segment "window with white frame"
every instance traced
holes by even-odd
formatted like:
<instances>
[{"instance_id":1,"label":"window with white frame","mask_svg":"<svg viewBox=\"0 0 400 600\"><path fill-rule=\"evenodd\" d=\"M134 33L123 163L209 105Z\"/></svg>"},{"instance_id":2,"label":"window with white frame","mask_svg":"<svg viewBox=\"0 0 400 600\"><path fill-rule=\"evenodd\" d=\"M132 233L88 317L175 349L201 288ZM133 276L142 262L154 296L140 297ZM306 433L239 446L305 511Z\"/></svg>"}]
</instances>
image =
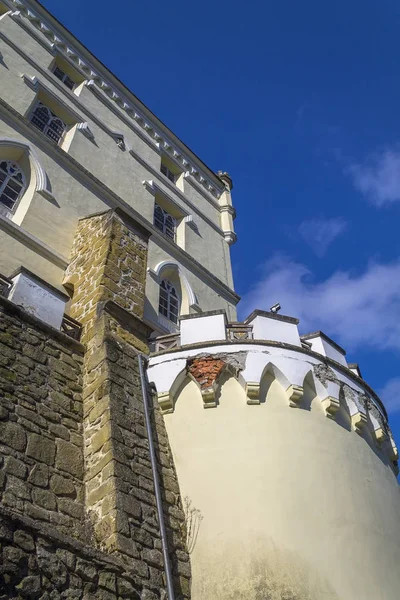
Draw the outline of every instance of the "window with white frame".
<instances>
[{"instance_id":1,"label":"window with white frame","mask_svg":"<svg viewBox=\"0 0 400 600\"><path fill-rule=\"evenodd\" d=\"M57 143L59 143L66 129L66 124L53 112L46 106L42 102L38 102L35 108L31 114L30 120L32 124Z\"/></svg>"},{"instance_id":2,"label":"window with white frame","mask_svg":"<svg viewBox=\"0 0 400 600\"><path fill-rule=\"evenodd\" d=\"M175 241L176 231L176 219L158 204L155 204L154 215L154 225L167 236Z\"/></svg>"},{"instance_id":3,"label":"window with white frame","mask_svg":"<svg viewBox=\"0 0 400 600\"><path fill-rule=\"evenodd\" d=\"M169 280L163 279L160 284L159 309L159 313L174 323L178 323L179 309L179 300L178 295L174 286Z\"/></svg>"},{"instance_id":4,"label":"window with white frame","mask_svg":"<svg viewBox=\"0 0 400 600\"><path fill-rule=\"evenodd\" d=\"M0 204L7 207L8 209L13 210L16 204L24 192L25 186L25 179L22 171L17 163L10 160L0 160Z\"/></svg>"},{"instance_id":5,"label":"window with white frame","mask_svg":"<svg viewBox=\"0 0 400 600\"><path fill-rule=\"evenodd\" d=\"M53 70L54 75L61 81L72 91L76 83L58 66L56 64Z\"/></svg>"}]
</instances>

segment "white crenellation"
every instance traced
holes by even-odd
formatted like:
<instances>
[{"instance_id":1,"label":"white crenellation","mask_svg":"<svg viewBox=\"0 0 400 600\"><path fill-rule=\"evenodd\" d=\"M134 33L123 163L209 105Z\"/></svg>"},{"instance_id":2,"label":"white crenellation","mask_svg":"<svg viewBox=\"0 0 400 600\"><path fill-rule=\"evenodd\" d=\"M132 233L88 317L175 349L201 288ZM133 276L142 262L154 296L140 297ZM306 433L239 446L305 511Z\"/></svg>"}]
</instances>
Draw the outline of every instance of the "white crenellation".
<instances>
[{"instance_id":1,"label":"white crenellation","mask_svg":"<svg viewBox=\"0 0 400 600\"><path fill-rule=\"evenodd\" d=\"M366 432L376 441L378 448L386 454L392 463L398 460L398 452L386 418L365 384L348 369L341 366L328 365L323 357L312 351L306 352L301 348L285 345L280 346L273 342L249 340L246 344L234 343L222 340L216 345L210 345L205 338L202 343L197 343L195 348L183 345L172 351L153 355L150 359L149 378L156 386L160 407L163 412L174 413L174 403L188 376L188 361L206 356L224 360L230 377L235 377L245 392L248 406L258 406L266 400L260 397L263 379L267 374L277 381L285 392L288 407L310 410L303 404L303 393L305 382L311 384L327 417L341 424L343 417L337 419L339 412L348 415L349 428L363 437ZM211 385L204 389L196 382L200 390L204 408L218 408L221 379L220 375ZM203 338L210 337L200 325L205 319L211 322L213 315L199 316L182 321L182 324L198 323L197 333ZM220 319L223 326L222 315L214 315ZM194 338L190 338L190 342L194 344Z\"/></svg>"}]
</instances>

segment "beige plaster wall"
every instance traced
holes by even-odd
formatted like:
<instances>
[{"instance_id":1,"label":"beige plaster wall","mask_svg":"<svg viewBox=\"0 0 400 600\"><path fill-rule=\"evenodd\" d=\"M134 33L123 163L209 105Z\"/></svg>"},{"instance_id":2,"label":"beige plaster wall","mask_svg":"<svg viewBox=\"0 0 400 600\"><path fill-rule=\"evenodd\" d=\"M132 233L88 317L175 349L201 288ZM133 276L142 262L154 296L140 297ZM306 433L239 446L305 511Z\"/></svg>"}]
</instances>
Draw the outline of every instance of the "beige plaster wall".
<instances>
[{"instance_id":1,"label":"beige plaster wall","mask_svg":"<svg viewBox=\"0 0 400 600\"><path fill-rule=\"evenodd\" d=\"M62 278L64 273L63 269L39 254L34 250L22 242L12 237L7 233L0 229L0 272L2 275L9 276L22 265L52 285L65 292L61 285Z\"/></svg>"},{"instance_id":2,"label":"beige plaster wall","mask_svg":"<svg viewBox=\"0 0 400 600\"><path fill-rule=\"evenodd\" d=\"M290 408L280 384L268 375L261 385L261 405L247 406L243 389L235 378L229 377L224 380L217 408L205 410L198 386L192 381L187 381L178 395L174 413L164 416L177 470L182 496L190 498L193 507L200 510L203 518L191 557L193 577L193 600L213 599L218 600L282 600L398 600L400 585L400 501L397 481L384 456L374 444L367 431L363 437L351 430L345 414L339 415L337 422L327 418L314 391L305 382L305 394L300 408Z\"/></svg>"},{"instance_id":3,"label":"beige plaster wall","mask_svg":"<svg viewBox=\"0 0 400 600\"><path fill-rule=\"evenodd\" d=\"M90 140L75 129L67 152L88 171L148 220L153 222L154 196L142 184L142 180L154 180L186 214L193 214L198 231L185 227L185 251L228 286L232 284L230 263L227 259L228 247L222 235L208 221L220 226L220 215L217 205L184 180L184 194L194 205L194 210L160 172L161 154L155 142L145 138L147 134L136 132L135 127L116 105L111 108L86 87L82 88L78 97L61 85L48 69L54 61L54 55L45 36L35 30L35 37L25 29L31 27L22 19L23 26L7 15L0 20L0 32L14 43L21 51L16 50L4 39L0 39L1 60L0 67L0 96L22 116L27 116L37 93L25 83L21 75L36 76L55 96L87 122L95 140ZM21 139L28 142L35 150L49 180L54 202L36 193L31 194L23 216L18 222L21 227L63 256L68 258L79 218L110 208L111 203L88 182L66 166L47 144L41 144L34 132L26 138L16 121L3 110L0 114L0 137ZM203 280L196 291L203 311L227 306L231 314L235 316L235 309ZM126 152L118 147L107 128L123 134L127 145ZM149 261L157 261L157 240L153 240L154 253L149 252ZM167 253L172 260L179 261L179 253L172 249ZM12 268L3 258L3 270L8 274ZM150 304L156 305L158 301L158 296L150 298ZM129 147L139 156L139 161L129 153ZM28 55L29 60L24 59L23 52Z\"/></svg>"}]
</instances>

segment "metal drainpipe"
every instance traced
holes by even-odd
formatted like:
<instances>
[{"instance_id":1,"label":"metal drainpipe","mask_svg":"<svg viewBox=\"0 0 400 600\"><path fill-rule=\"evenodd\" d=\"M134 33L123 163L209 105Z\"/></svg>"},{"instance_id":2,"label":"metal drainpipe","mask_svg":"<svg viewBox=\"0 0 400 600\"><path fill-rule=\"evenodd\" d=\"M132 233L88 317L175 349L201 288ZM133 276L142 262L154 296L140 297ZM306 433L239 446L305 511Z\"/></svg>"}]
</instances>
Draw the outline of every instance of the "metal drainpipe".
<instances>
[{"instance_id":1,"label":"metal drainpipe","mask_svg":"<svg viewBox=\"0 0 400 600\"><path fill-rule=\"evenodd\" d=\"M154 486L156 502L161 539L162 551L164 561L168 600L175 600L175 596L173 586L171 567L168 550L168 546L161 493L159 477L157 467L157 463L152 432L149 404L148 403L148 388L145 374L144 363L148 361L143 355L138 354L139 370L144 408L147 435L148 439Z\"/></svg>"}]
</instances>

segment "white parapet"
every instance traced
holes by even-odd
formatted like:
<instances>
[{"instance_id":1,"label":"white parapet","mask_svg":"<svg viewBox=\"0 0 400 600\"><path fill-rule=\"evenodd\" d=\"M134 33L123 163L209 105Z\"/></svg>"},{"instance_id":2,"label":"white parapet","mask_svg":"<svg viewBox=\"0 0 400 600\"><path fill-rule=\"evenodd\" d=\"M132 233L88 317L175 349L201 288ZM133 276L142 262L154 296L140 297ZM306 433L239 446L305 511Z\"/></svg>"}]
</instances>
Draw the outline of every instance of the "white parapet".
<instances>
[{"instance_id":1,"label":"white parapet","mask_svg":"<svg viewBox=\"0 0 400 600\"><path fill-rule=\"evenodd\" d=\"M287 343L297 346L301 346L301 343L297 326L299 322L296 318L281 315L271 312L256 310L245 320L245 324L253 326L253 339L266 340Z\"/></svg>"},{"instance_id":2,"label":"white parapet","mask_svg":"<svg viewBox=\"0 0 400 600\"><path fill-rule=\"evenodd\" d=\"M343 349L330 338L321 331L316 331L302 336L302 340L306 341L311 344L311 349L315 352L332 359L347 367L347 362L345 357L346 353L344 349Z\"/></svg>"},{"instance_id":3,"label":"white parapet","mask_svg":"<svg viewBox=\"0 0 400 600\"><path fill-rule=\"evenodd\" d=\"M9 277L13 283L8 296L8 299L25 310L29 313L47 323L57 329L60 329L65 309L65 305L69 298L68 296L52 286L25 268L21 267Z\"/></svg>"},{"instance_id":4,"label":"white parapet","mask_svg":"<svg viewBox=\"0 0 400 600\"><path fill-rule=\"evenodd\" d=\"M186 315L180 318L181 346L185 345L210 341L226 340L226 315L224 310L217 310L205 313Z\"/></svg>"}]
</instances>

